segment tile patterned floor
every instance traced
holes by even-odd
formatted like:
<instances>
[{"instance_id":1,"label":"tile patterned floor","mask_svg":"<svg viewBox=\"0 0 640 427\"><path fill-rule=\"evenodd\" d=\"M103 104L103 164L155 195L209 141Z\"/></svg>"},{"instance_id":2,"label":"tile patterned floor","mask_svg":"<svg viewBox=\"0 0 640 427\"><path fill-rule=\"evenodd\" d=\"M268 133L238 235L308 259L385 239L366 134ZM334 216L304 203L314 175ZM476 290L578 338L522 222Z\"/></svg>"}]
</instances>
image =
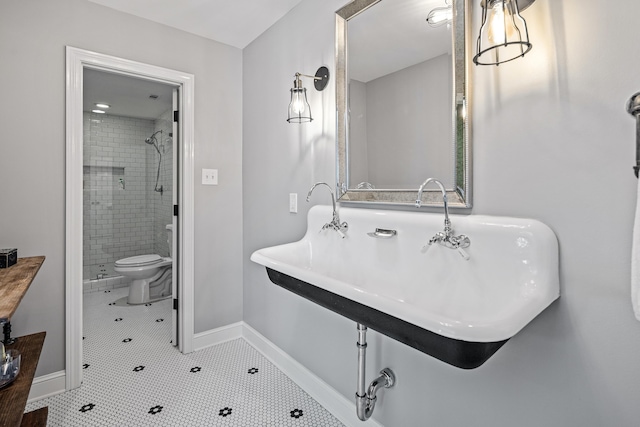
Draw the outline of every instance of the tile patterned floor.
<instances>
[{"instance_id":1,"label":"tile patterned floor","mask_svg":"<svg viewBox=\"0 0 640 427\"><path fill-rule=\"evenodd\" d=\"M26 412L49 405L48 425L69 427L128 426L229 426L237 427L276 426L339 427L343 425L244 340L238 339L183 356L170 344L171 312L169 299L145 306L123 307L112 304L127 293L127 287L106 292L84 294L84 380L81 388L61 394L27 405Z\"/></svg>"}]
</instances>

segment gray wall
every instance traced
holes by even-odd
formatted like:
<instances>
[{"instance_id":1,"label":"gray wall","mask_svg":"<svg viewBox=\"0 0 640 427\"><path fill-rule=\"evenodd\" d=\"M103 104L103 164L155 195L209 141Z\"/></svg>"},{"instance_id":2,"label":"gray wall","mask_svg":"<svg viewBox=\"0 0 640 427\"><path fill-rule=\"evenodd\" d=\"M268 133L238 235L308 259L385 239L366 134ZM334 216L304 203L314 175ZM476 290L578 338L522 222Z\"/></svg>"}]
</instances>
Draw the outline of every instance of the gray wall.
<instances>
[{"instance_id":1,"label":"gray wall","mask_svg":"<svg viewBox=\"0 0 640 427\"><path fill-rule=\"evenodd\" d=\"M598 426L636 426L640 417L640 363L640 324L633 316L630 301L630 248L637 183L631 169L634 159L634 124L623 108L628 97L640 88L640 46L630 33L640 12L640 2L625 0L620 7L603 10L600 3L569 0L558 2L538 1L523 14L528 21L534 49L525 58L497 67L472 67L475 203L472 213L537 218L556 231L561 247L561 299L506 344L483 366L470 372L456 369L385 337L370 334L368 378L388 364L398 376L397 388L385 391L373 417L388 426ZM244 240L244 320L350 400L356 389L356 325L270 283L263 268L248 260L253 249L299 239L304 233L307 204L301 205L298 216L287 213L287 192L304 193L314 181L324 180L334 184L334 114L333 81L325 92L308 94L318 121L300 127L285 124L289 85L294 72L313 73L321 64L328 64L333 72L333 14L346 0L306 0L244 50L243 156ZM329 202L315 193L312 204ZM473 2L477 25L479 6Z\"/></svg>"},{"instance_id":2,"label":"gray wall","mask_svg":"<svg viewBox=\"0 0 640 427\"><path fill-rule=\"evenodd\" d=\"M18 2L3 1L0 16L0 79L6 83L0 110L2 125L0 176L5 184L1 193L0 247L18 247L20 256L47 255L47 260L13 318L15 335L47 330L47 337L36 375L43 375L64 369L65 321L64 228L65 196L65 44L89 50L192 73L195 81L195 331L201 332L242 320L241 200L241 172L242 117L239 79L242 74L241 50L81 0L30 0ZM200 186L200 170L204 167L219 168L220 186Z\"/></svg>"}]
</instances>

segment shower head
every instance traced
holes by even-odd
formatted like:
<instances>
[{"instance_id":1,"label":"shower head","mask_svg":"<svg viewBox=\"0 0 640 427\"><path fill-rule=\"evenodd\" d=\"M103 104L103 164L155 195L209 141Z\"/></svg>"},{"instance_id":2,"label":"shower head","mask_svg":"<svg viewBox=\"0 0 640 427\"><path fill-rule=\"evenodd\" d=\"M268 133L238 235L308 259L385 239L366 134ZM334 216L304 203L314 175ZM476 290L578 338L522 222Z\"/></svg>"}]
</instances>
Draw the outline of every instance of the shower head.
<instances>
[{"instance_id":1,"label":"shower head","mask_svg":"<svg viewBox=\"0 0 640 427\"><path fill-rule=\"evenodd\" d=\"M158 133L162 133L162 130L159 130L154 133L149 137L145 139L145 143L152 145L157 145L157 141L156 136Z\"/></svg>"}]
</instances>

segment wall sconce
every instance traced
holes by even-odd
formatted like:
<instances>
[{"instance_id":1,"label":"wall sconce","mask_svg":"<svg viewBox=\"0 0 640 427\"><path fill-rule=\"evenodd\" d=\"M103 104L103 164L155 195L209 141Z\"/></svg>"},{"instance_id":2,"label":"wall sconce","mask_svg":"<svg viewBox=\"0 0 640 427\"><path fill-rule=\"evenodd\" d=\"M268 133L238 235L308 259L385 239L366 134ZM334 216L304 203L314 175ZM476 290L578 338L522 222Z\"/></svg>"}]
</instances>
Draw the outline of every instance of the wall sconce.
<instances>
[{"instance_id":1,"label":"wall sconce","mask_svg":"<svg viewBox=\"0 0 640 427\"><path fill-rule=\"evenodd\" d=\"M288 110L288 117L287 122L292 123L300 123L311 122L313 119L311 112L310 106L307 100L306 89L302 85L301 77L306 77L314 79L314 86L317 91L321 91L325 89L329 80L329 70L323 66L318 69L315 76L307 75L296 72L294 83L294 87L290 89L291 95L291 99Z\"/></svg>"},{"instance_id":2,"label":"wall sconce","mask_svg":"<svg viewBox=\"0 0 640 427\"><path fill-rule=\"evenodd\" d=\"M426 20L431 27L438 27L446 23L451 22L453 16L453 12L451 4L451 0L445 0L445 4L448 6L435 8L429 12Z\"/></svg>"},{"instance_id":3,"label":"wall sconce","mask_svg":"<svg viewBox=\"0 0 640 427\"><path fill-rule=\"evenodd\" d=\"M477 49L473 61L476 65L498 65L522 57L531 50L532 46L529 39L526 21L521 17L520 12L530 6L536 0L482 0L482 23L477 41Z\"/></svg>"}]
</instances>

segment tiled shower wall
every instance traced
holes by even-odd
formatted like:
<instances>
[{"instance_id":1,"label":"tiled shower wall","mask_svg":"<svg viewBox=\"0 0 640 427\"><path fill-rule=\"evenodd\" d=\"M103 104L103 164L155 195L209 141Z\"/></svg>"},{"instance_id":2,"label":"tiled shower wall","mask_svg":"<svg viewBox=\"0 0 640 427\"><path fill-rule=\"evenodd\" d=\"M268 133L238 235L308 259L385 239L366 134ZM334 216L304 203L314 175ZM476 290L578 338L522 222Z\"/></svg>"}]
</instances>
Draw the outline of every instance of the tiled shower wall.
<instances>
[{"instance_id":1,"label":"tiled shower wall","mask_svg":"<svg viewBox=\"0 0 640 427\"><path fill-rule=\"evenodd\" d=\"M168 255L165 230L161 236L157 231L159 221L166 221L165 209L171 219L171 182L166 176L171 177L171 155L167 155L168 167L163 167L165 176L158 183L168 190L161 196L153 191L158 155L154 148L144 142L156 129L156 121L91 113L84 113L83 237L83 279L95 279L99 274L114 275L113 264L118 259L136 255L158 253L163 256ZM171 144L165 144L165 151L172 153ZM159 207L166 203L164 210ZM162 247L167 249L155 250ZM151 173L153 180L149 179Z\"/></svg>"}]
</instances>

